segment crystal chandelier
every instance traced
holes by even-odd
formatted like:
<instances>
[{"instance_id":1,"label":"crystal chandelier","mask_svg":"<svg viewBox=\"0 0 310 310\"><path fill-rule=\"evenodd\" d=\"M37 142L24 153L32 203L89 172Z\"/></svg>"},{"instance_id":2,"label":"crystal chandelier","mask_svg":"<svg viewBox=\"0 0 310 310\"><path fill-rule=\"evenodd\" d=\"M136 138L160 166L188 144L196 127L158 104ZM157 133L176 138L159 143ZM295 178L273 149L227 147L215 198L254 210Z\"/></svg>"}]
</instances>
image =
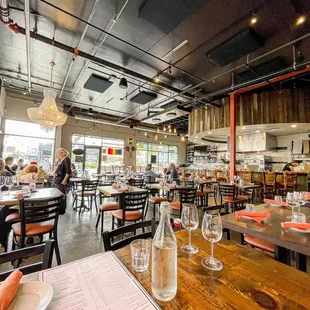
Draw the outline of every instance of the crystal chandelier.
<instances>
[{"instance_id":1,"label":"crystal chandelier","mask_svg":"<svg viewBox=\"0 0 310 310\"><path fill-rule=\"evenodd\" d=\"M52 127L61 126L65 123L67 119L67 115L59 111L57 107L55 97L56 99L57 92L51 87L44 89L44 98L39 108L28 108L27 112L30 119L32 121L39 124L44 127ZM56 65L52 62L50 63L51 67L51 85L52 87L52 82L53 66Z\"/></svg>"}]
</instances>

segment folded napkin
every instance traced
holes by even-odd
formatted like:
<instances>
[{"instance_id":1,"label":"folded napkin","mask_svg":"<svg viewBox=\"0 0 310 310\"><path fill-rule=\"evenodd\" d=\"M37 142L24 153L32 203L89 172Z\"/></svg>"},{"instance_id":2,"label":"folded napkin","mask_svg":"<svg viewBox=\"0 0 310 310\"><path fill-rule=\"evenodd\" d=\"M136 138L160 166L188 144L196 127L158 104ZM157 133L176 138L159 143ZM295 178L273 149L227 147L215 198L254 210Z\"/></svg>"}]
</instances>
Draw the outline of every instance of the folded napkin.
<instances>
[{"instance_id":1,"label":"folded napkin","mask_svg":"<svg viewBox=\"0 0 310 310\"><path fill-rule=\"evenodd\" d=\"M270 217L270 213L268 212L254 212L240 211L236 211L235 214L237 217L244 216L249 217L255 221L259 223L261 223L263 219Z\"/></svg>"},{"instance_id":2,"label":"folded napkin","mask_svg":"<svg viewBox=\"0 0 310 310\"><path fill-rule=\"evenodd\" d=\"M281 222L281 226L284 228L295 228L303 230L309 230L310 228L310 223L303 223L287 222Z\"/></svg>"},{"instance_id":3,"label":"folded napkin","mask_svg":"<svg viewBox=\"0 0 310 310\"><path fill-rule=\"evenodd\" d=\"M270 199L266 199L265 197L264 201L265 203L272 204L276 204L285 206L289 206L288 205L287 203L282 201L283 202Z\"/></svg>"},{"instance_id":4,"label":"folded napkin","mask_svg":"<svg viewBox=\"0 0 310 310\"><path fill-rule=\"evenodd\" d=\"M112 187L116 189L119 188L119 185L115 183L114 184L113 182Z\"/></svg>"},{"instance_id":5,"label":"folded napkin","mask_svg":"<svg viewBox=\"0 0 310 310\"><path fill-rule=\"evenodd\" d=\"M12 273L11 273L9 277L7 277L0 287L0 310L3 310L7 309L14 298L17 292L19 287L20 281L23 275L19 270L16 270Z\"/></svg>"}]
</instances>

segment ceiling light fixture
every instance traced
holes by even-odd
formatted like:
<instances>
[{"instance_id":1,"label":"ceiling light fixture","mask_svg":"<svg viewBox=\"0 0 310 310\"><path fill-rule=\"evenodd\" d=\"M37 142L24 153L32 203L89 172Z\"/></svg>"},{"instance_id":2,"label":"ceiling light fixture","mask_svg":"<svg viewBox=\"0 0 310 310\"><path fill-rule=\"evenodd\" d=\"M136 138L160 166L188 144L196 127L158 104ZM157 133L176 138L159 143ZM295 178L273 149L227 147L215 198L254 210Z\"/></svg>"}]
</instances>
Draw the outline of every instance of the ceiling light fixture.
<instances>
[{"instance_id":1,"label":"ceiling light fixture","mask_svg":"<svg viewBox=\"0 0 310 310\"><path fill-rule=\"evenodd\" d=\"M183 135L181 138L181 141L185 141L185 137Z\"/></svg>"},{"instance_id":2,"label":"ceiling light fixture","mask_svg":"<svg viewBox=\"0 0 310 310\"><path fill-rule=\"evenodd\" d=\"M143 134L146 136L149 134L146 132Z\"/></svg>"},{"instance_id":3,"label":"ceiling light fixture","mask_svg":"<svg viewBox=\"0 0 310 310\"><path fill-rule=\"evenodd\" d=\"M128 84L126 78L121 78L119 83L119 87L122 89L127 89L128 88Z\"/></svg>"},{"instance_id":4,"label":"ceiling light fixture","mask_svg":"<svg viewBox=\"0 0 310 310\"><path fill-rule=\"evenodd\" d=\"M154 80L155 83L159 83L160 81L160 80L157 76Z\"/></svg>"},{"instance_id":5,"label":"ceiling light fixture","mask_svg":"<svg viewBox=\"0 0 310 310\"><path fill-rule=\"evenodd\" d=\"M167 131L167 130L165 126L163 128L164 133L165 132Z\"/></svg>"},{"instance_id":6,"label":"ceiling light fixture","mask_svg":"<svg viewBox=\"0 0 310 310\"><path fill-rule=\"evenodd\" d=\"M257 23L258 19L257 14L254 12L252 15L250 22L251 25L253 25Z\"/></svg>"},{"instance_id":7,"label":"ceiling light fixture","mask_svg":"<svg viewBox=\"0 0 310 310\"><path fill-rule=\"evenodd\" d=\"M167 139L168 135L166 134L165 133L164 138Z\"/></svg>"},{"instance_id":8,"label":"ceiling light fixture","mask_svg":"<svg viewBox=\"0 0 310 310\"><path fill-rule=\"evenodd\" d=\"M161 121L161 119L157 117L153 118L152 121L153 123L157 123Z\"/></svg>"},{"instance_id":9,"label":"ceiling light fixture","mask_svg":"<svg viewBox=\"0 0 310 310\"><path fill-rule=\"evenodd\" d=\"M259 130L254 131L257 133L258 133L261 131Z\"/></svg>"},{"instance_id":10,"label":"ceiling light fixture","mask_svg":"<svg viewBox=\"0 0 310 310\"><path fill-rule=\"evenodd\" d=\"M247 128L245 127L244 125L242 128L243 130Z\"/></svg>"},{"instance_id":11,"label":"ceiling light fixture","mask_svg":"<svg viewBox=\"0 0 310 310\"><path fill-rule=\"evenodd\" d=\"M298 125L294 124L290 126L293 128L296 128L297 126Z\"/></svg>"},{"instance_id":12,"label":"ceiling light fixture","mask_svg":"<svg viewBox=\"0 0 310 310\"><path fill-rule=\"evenodd\" d=\"M208 134L211 134L213 132L209 131Z\"/></svg>"},{"instance_id":13,"label":"ceiling light fixture","mask_svg":"<svg viewBox=\"0 0 310 310\"><path fill-rule=\"evenodd\" d=\"M27 111L30 120L34 122L39 124L44 127L52 127L61 126L65 123L67 119L67 115L64 113L59 111L56 104L56 97L57 93L52 87L53 68L55 64L54 62L50 62L51 69L50 88L44 88L44 97L42 102L39 108L28 108Z\"/></svg>"},{"instance_id":14,"label":"ceiling light fixture","mask_svg":"<svg viewBox=\"0 0 310 310\"><path fill-rule=\"evenodd\" d=\"M160 142L161 145L163 143L161 139Z\"/></svg>"},{"instance_id":15,"label":"ceiling light fixture","mask_svg":"<svg viewBox=\"0 0 310 310\"><path fill-rule=\"evenodd\" d=\"M23 95L27 95L27 92L23 92Z\"/></svg>"},{"instance_id":16,"label":"ceiling light fixture","mask_svg":"<svg viewBox=\"0 0 310 310\"><path fill-rule=\"evenodd\" d=\"M160 132L160 128L158 126L157 130L158 134Z\"/></svg>"},{"instance_id":17,"label":"ceiling light fixture","mask_svg":"<svg viewBox=\"0 0 310 310\"><path fill-rule=\"evenodd\" d=\"M169 131L170 134L172 131L171 126L168 131Z\"/></svg>"},{"instance_id":18,"label":"ceiling light fixture","mask_svg":"<svg viewBox=\"0 0 310 310\"><path fill-rule=\"evenodd\" d=\"M178 45L163 56L162 58L166 58L165 57L169 56L174 53L188 43L188 40L185 40Z\"/></svg>"},{"instance_id":19,"label":"ceiling light fixture","mask_svg":"<svg viewBox=\"0 0 310 310\"><path fill-rule=\"evenodd\" d=\"M158 140L158 136L159 135L155 134L154 139L157 140Z\"/></svg>"},{"instance_id":20,"label":"ceiling light fixture","mask_svg":"<svg viewBox=\"0 0 310 310\"><path fill-rule=\"evenodd\" d=\"M175 133L177 133L177 129L175 127L173 131Z\"/></svg>"},{"instance_id":21,"label":"ceiling light fixture","mask_svg":"<svg viewBox=\"0 0 310 310\"><path fill-rule=\"evenodd\" d=\"M302 15L298 17L296 21L296 24L297 26L303 24L306 20L306 16L304 15Z\"/></svg>"},{"instance_id":22,"label":"ceiling light fixture","mask_svg":"<svg viewBox=\"0 0 310 310\"><path fill-rule=\"evenodd\" d=\"M176 112L170 112L166 114L167 118L170 119L174 118L178 115L177 114Z\"/></svg>"}]
</instances>

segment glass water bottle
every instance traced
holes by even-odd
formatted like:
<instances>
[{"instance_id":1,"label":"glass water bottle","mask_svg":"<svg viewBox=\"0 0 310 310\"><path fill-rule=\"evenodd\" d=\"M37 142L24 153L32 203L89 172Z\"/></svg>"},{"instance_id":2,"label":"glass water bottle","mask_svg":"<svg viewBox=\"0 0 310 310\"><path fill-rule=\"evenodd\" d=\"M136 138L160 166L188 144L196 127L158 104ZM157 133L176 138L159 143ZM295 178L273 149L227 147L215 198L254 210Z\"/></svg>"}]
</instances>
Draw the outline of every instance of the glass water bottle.
<instances>
[{"instance_id":1,"label":"glass water bottle","mask_svg":"<svg viewBox=\"0 0 310 310\"><path fill-rule=\"evenodd\" d=\"M162 202L160 208L161 218L153 240L152 249L152 290L154 297L161 301L169 301L175 297L177 290L177 243L170 222L170 207L169 202Z\"/></svg>"}]
</instances>

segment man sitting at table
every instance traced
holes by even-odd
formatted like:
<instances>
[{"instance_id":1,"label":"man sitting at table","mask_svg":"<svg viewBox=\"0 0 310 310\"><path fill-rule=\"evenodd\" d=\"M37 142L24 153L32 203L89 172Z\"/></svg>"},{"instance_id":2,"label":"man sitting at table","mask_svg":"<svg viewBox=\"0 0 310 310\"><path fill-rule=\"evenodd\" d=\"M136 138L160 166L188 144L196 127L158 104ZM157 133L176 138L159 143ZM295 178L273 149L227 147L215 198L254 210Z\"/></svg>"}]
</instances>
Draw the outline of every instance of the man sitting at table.
<instances>
[{"instance_id":1,"label":"man sitting at table","mask_svg":"<svg viewBox=\"0 0 310 310\"><path fill-rule=\"evenodd\" d=\"M290 162L292 163L287 163L284 167L282 171L284 172L285 171L294 171L294 167L297 167L298 166L300 162L299 162L295 160L296 161Z\"/></svg>"},{"instance_id":2,"label":"man sitting at table","mask_svg":"<svg viewBox=\"0 0 310 310\"><path fill-rule=\"evenodd\" d=\"M11 175L15 175L16 173L17 172L13 171L11 167L13 166L13 157L9 156L10 157L5 158L5 169L11 173Z\"/></svg>"},{"instance_id":3,"label":"man sitting at table","mask_svg":"<svg viewBox=\"0 0 310 310\"><path fill-rule=\"evenodd\" d=\"M153 170L152 172L152 164L147 164L147 165L144 172L144 176L146 177L150 177L151 181L151 182L155 182L155 177L156 179L157 175Z\"/></svg>"},{"instance_id":4,"label":"man sitting at table","mask_svg":"<svg viewBox=\"0 0 310 310\"><path fill-rule=\"evenodd\" d=\"M0 176L12 176L12 172L11 174L8 170L5 169L5 164L3 159L1 157L0 159Z\"/></svg>"}]
</instances>

